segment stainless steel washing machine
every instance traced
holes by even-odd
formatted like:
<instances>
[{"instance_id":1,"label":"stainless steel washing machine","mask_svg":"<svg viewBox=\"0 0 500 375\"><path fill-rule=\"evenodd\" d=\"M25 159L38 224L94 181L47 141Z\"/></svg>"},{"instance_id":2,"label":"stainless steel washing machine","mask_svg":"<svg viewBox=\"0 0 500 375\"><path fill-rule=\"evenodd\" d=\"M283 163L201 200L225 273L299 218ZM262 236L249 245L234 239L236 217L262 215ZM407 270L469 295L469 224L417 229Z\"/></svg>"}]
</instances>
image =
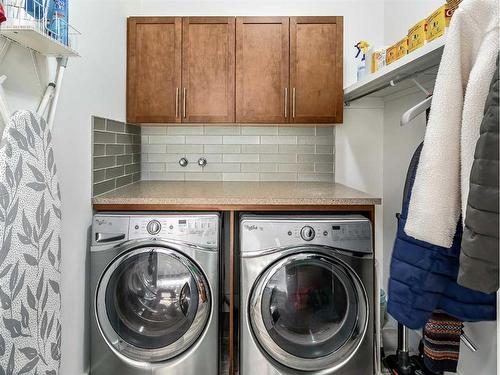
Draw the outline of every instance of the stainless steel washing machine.
<instances>
[{"instance_id":1,"label":"stainless steel washing machine","mask_svg":"<svg viewBox=\"0 0 500 375\"><path fill-rule=\"evenodd\" d=\"M243 215L240 221L240 317L240 375L309 374L374 375L373 314L373 294L374 266L371 222L360 215L326 216L265 216Z\"/></svg>"},{"instance_id":2,"label":"stainless steel washing machine","mask_svg":"<svg viewBox=\"0 0 500 375\"><path fill-rule=\"evenodd\" d=\"M202 214L96 214L93 219L92 234L90 283L92 296L91 331L91 373L95 375L141 375L145 374L166 375L182 374L187 375L203 374L218 375L218 325L219 241L220 233L219 214Z\"/></svg>"}]
</instances>

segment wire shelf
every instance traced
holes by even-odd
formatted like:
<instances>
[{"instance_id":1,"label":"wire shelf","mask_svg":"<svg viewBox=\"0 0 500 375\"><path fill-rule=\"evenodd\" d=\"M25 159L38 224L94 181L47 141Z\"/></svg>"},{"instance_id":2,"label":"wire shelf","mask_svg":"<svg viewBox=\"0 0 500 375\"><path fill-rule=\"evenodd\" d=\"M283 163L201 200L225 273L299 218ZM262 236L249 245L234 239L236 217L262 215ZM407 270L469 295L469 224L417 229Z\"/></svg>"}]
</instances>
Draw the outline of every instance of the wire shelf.
<instances>
[{"instance_id":1,"label":"wire shelf","mask_svg":"<svg viewBox=\"0 0 500 375\"><path fill-rule=\"evenodd\" d=\"M55 13L51 5L59 0L4 0L4 9L7 20L0 25L0 35L5 37L23 46L45 55L49 56L64 57L79 56L76 50L78 39L80 32L73 27L62 17L51 14Z\"/></svg>"}]
</instances>

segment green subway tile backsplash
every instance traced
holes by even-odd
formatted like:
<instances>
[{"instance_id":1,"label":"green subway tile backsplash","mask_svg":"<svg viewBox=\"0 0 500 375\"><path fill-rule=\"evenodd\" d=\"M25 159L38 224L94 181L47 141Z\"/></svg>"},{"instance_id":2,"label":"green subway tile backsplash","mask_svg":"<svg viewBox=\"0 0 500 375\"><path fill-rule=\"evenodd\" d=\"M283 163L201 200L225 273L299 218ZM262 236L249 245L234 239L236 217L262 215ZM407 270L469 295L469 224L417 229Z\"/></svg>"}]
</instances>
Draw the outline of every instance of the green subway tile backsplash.
<instances>
[{"instance_id":1,"label":"green subway tile backsplash","mask_svg":"<svg viewBox=\"0 0 500 375\"><path fill-rule=\"evenodd\" d=\"M110 120L106 120L106 130L111 132L118 133L124 133L125 131L125 124L121 122Z\"/></svg>"},{"instance_id":2,"label":"green subway tile backsplash","mask_svg":"<svg viewBox=\"0 0 500 375\"><path fill-rule=\"evenodd\" d=\"M110 179L122 176L125 174L125 167L123 166L116 166L118 167L109 168L105 169L105 177L106 179Z\"/></svg>"},{"instance_id":3,"label":"green subway tile backsplash","mask_svg":"<svg viewBox=\"0 0 500 375\"><path fill-rule=\"evenodd\" d=\"M123 165L132 164L133 162L133 155L120 155L118 156L117 157L117 165ZM137 154L135 155L140 155L138 154Z\"/></svg>"},{"instance_id":4,"label":"green subway tile backsplash","mask_svg":"<svg viewBox=\"0 0 500 375\"><path fill-rule=\"evenodd\" d=\"M103 156L99 157L94 157L94 170L106 168L115 166L116 164L116 157L114 156Z\"/></svg>"},{"instance_id":5,"label":"green subway tile backsplash","mask_svg":"<svg viewBox=\"0 0 500 375\"><path fill-rule=\"evenodd\" d=\"M97 144L112 144L116 143L116 135L117 134L108 132L100 131L94 131L94 143Z\"/></svg>"},{"instance_id":6,"label":"green subway tile backsplash","mask_svg":"<svg viewBox=\"0 0 500 375\"><path fill-rule=\"evenodd\" d=\"M295 127L270 124L265 126L255 126L240 124L232 126L208 124L200 125L179 124L162 126L141 126L142 157L141 170L143 180L175 180L196 181L213 180L236 181L323 181L334 182L335 140L335 131L333 126L303 126ZM190 163L184 168L179 166L179 160L184 156ZM197 160L203 156L208 162L205 167L198 166Z\"/></svg>"},{"instance_id":7,"label":"green subway tile backsplash","mask_svg":"<svg viewBox=\"0 0 500 375\"><path fill-rule=\"evenodd\" d=\"M107 192L115 189L116 185L116 183L115 179L111 179L113 180L107 180L103 182L93 184L93 195L96 196Z\"/></svg>"},{"instance_id":8,"label":"green subway tile backsplash","mask_svg":"<svg viewBox=\"0 0 500 375\"><path fill-rule=\"evenodd\" d=\"M93 116L92 118L93 146L93 183L93 196L99 195L139 180L141 175L140 165L141 155L141 130L138 126L117 121Z\"/></svg>"},{"instance_id":9,"label":"green subway tile backsplash","mask_svg":"<svg viewBox=\"0 0 500 375\"><path fill-rule=\"evenodd\" d=\"M123 145L106 145L106 155L121 155L125 154L125 146Z\"/></svg>"},{"instance_id":10,"label":"green subway tile backsplash","mask_svg":"<svg viewBox=\"0 0 500 375\"><path fill-rule=\"evenodd\" d=\"M133 182L133 176L131 175L125 175L127 176L123 176L116 179L116 186L117 188L120 187L127 185Z\"/></svg>"},{"instance_id":11,"label":"green subway tile backsplash","mask_svg":"<svg viewBox=\"0 0 500 375\"><path fill-rule=\"evenodd\" d=\"M105 180L105 169L101 169L93 172L93 179L94 183L96 183L101 182Z\"/></svg>"},{"instance_id":12,"label":"green subway tile backsplash","mask_svg":"<svg viewBox=\"0 0 500 375\"><path fill-rule=\"evenodd\" d=\"M93 116L93 196L99 195L140 180L229 181L245 180L252 181L334 181L335 145L335 131L333 127L289 127L270 124L268 126L224 125L139 126ZM185 168L180 167L178 162L181 157L186 157L190 164ZM203 168L196 163L200 157L205 157L209 163Z\"/></svg>"},{"instance_id":13,"label":"green subway tile backsplash","mask_svg":"<svg viewBox=\"0 0 500 375\"><path fill-rule=\"evenodd\" d=\"M105 145L101 144L94 144L93 147L93 155L96 156L105 156L106 154L105 149Z\"/></svg>"},{"instance_id":14,"label":"green subway tile backsplash","mask_svg":"<svg viewBox=\"0 0 500 375\"><path fill-rule=\"evenodd\" d=\"M93 130L106 130L106 120L102 118L98 117L94 117L93 124Z\"/></svg>"}]
</instances>

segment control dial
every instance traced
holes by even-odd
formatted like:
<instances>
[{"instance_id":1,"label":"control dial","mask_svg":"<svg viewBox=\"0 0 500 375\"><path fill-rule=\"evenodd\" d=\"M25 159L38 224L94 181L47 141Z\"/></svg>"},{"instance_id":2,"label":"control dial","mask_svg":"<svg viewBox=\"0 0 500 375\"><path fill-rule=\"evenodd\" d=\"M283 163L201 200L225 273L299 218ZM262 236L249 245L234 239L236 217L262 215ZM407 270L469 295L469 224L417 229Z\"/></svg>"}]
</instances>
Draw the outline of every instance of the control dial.
<instances>
[{"instance_id":1,"label":"control dial","mask_svg":"<svg viewBox=\"0 0 500 375\"><path fill-rule=\"evenodd\" d=\"M161 225L159 221L157 220L151 220L147 225L147 230L149 234L154 235L155 235L159 233L161 229Z\"/></svg>"},{"instance_id":2,"label":"control dial","mask_svg":"<svg viewBox=\"0 0 500 375\"><path fill-rule=\"evenodd\" d=\"M315 237L315 232L313 228L309 226L304 226L301 230L300 234L301 234L302 239L306 241L310 241L314 239Z\"/></svg>"}]
</instances>

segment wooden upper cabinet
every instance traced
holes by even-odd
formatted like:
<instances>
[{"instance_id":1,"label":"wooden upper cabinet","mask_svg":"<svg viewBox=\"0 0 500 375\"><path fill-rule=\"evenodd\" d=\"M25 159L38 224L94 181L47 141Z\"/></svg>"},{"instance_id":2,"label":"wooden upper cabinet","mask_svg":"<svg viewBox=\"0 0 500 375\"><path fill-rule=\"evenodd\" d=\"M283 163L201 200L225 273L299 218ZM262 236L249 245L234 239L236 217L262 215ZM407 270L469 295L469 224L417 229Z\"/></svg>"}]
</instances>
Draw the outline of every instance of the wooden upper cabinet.
<instances>
[{"instance_id":1,"label":"wooden upper cabinet","mask_svg":"<svg viewBox=\"0 0 500 375\"><path fill-rule=\"evenodd\" d=\"M127 90L127 121L134 123L255 123L286 124L342 123L343 116L343 17L133 17L129 17L128 23Z\"/></svg>"},{"instance_id":2,"label":"wooden upper cabinet","mask_svg":"<svg viewBox=\"0 0 500 375\"><path fill-rule=\"evenodd\" d=\"M297 123L341 123L343 118L343 17L290 17L290 59L292 122Z\"/></svg>"},{"instance_id":3,"label":"wooden upper cabinet","mask_svg":"<svg viewBox=\"0 0 500 375\"><path fill-rule=\"evenodd\" d=\"M245 123L287 123L290 116L289 105L289 17L236 17L236 122Z\"/></svg>"},{"instance_id":4,"label":"wooden upper cabinet","mask_svg":"<svg viewBox=\"0 0 500 375\"><path fill-rule=\"evenodd\" d=\"M181 86L181 61L182 17L130 17L128 21L127 98L127 121L136 123L173 122L180 122L179 96L178 92Z\"/></svg>"},{"instance_id":5,"label":"wooden upper cabinet","mask_svg":"<svg viewBox=\"0 0 500 375\"><path fill-rule=\"evenodd\" d=\"M234 98L235 80L235 17L187 17L183 19L182 92L182 121L190 123L203 122L234 122L235 116Z\"/></svg>"}]
</instances>

